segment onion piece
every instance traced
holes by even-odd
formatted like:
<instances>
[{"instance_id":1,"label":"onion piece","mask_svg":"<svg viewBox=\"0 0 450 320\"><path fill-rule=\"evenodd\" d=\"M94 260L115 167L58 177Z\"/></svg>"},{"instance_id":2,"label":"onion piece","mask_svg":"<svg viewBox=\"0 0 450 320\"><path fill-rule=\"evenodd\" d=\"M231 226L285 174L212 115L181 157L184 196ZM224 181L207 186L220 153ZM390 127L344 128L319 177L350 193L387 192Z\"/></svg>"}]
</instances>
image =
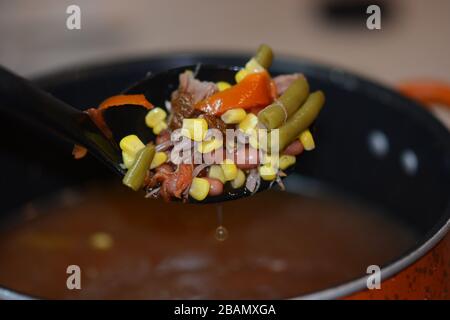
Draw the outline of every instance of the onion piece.
<instances>
[{"instance_id":1,"label":"onion piece","mask_svg":"<svg viewBox=\"0 0 450 320\"><path fill-rule=\"evenodd\" d=\"M253 196L259 189L261 184L261 178L258 172L256 186L254 191L252 193Z\"/></svg>"},{"instance_id":2,"label":"onion piece","mask_svg":"<svg viewBox=\"0 0 450 320\"><path fill-rule=\"evenodd\" d=\"M164 142L159 144L155 147L156 152L164 151L171 147L173 144L174 143L170 140L168 140Z\"/></svg>"},{"instance_id":3,"label":"onion piece","mask_svg":"<svg viewBox=\"0 0 450 320\"><path fill-rule=\"evenodd\" d=\"M193 78L196 78L199 72L201 67L202 67L202 64L201 63L197 63L195 66L195 69L193 73Z\"/></svg>"},{"instance_id":4,"label":"onion piece","mask_svg":"<svg viewBox=\"0 0 450 320\"><path fill-rule=\"evenodd\" d=\"M252 169L248 175L247 178L246 183L246 187L252 194L252 195L257 192L260 186L261 182L261 178L259 174L257 169Z\"/></svg>"},{"instance_id":5,"label":"onion piece","mask_svg":"<svg viewBox=\"0 0 450 320\"><path fill-rule=\"evenodd\" d=\"M189 139L185 138L183 138L182 141L180 141L173 144L177 146L177 148L178 148L182 150L187 150L194 147L195 143Z\"/></svg>"},{"instance_id":6,"label":"onion piece","mask_svg":"<svg viewBox=\"0 0 450 320\"><path fill-rule=\"evenodd\" d=\"M183 200L187 200L189 196L189 192L192 182L191 180L191 182L187 188L182 192L182 198Z\"/></svg>"},{"instance_id":7,"label":"onion piece","mask_svg":"<svg viewBox=\"0 0 450 320\"><path fill-rule=\"evenodd\" d=\"M170 158L171 162L177 165L178 165L182 163L192 163L192 158L194 154L194 149L192 146L189 150L189 148L183 148L188 145L183 143L182 147L178 147L178 151L181 151L182 155L180 157L179 153L181 152L175 152L174 148L170 153ZM189 145L191 145L191 143L189 140Z\"/></svg>"},{"instance_id":8,"label":"onion piece","mask_svg":"<svg viewBox=\"0 0 450 320\"><path fill-rule=\"evenodd\" d=\"M165 106L166 110L170 113L172 112L172 105L170 101L166 100L165 102Z\"/></svg>"},{"instance_id":9,"label":"onion piece","mask_svg":"<svg viewBox=\"0 0 450 320\"><path fill-rule=\"evenodd\" d=\"M276 181L280 187L281 190L284 191L286 190L286 188L283 182L282 183L281 175L277 174Z\"/></svg>"},{"instance_id":10,"label":"onion piece","mask_svg":"<svg viewBox=\"0 0 450 320\"><path fill-rule=\"evenodd\" d=\"M270 182L269 189L272 188L273 184L276 182L279 186L282 191L285 191L286 189L286 188L282 180L282 177L286 177L287 176L283 171L279 170L276 176L276 179Z\"/></svg>"},{"instance_id":11,"label":"onion piece","mask_svg":"<svg viewBox=\"0 0 450 320\"><path fill-rule=\"evenodd\" d=\"M146 193L145 198L149 198L154 197L156 198L161 188L162 187L159 187L155 188L151 190Z\"/></svg>"},{"instance_id":12,"label":"onion piece","mask_svg":"<svg viewBox=\"0 0 450 320\"><path fill-rule=\"evenodd\" d=\"M198 176L199 173L211 165L209 164L204 163L202 164L201 164L195 167L192 174L192 178L194 178Z\"/></svg>"}]
</instances>

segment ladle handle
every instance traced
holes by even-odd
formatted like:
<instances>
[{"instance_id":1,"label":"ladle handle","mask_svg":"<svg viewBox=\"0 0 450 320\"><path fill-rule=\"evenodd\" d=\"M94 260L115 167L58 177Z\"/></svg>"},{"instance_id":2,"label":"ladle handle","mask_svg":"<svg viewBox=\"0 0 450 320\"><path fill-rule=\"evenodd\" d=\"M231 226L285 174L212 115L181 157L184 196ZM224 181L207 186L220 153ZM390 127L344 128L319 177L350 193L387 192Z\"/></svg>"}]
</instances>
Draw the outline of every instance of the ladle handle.
<instances>
[{"instance_id":1,"label":"ladle handle","mask_svg":"<svg viewBox=\"0 0 450 320\"><path fill-rule=\"evenodd\" d=\"M50 94L40 89L35 85L29 81L11 72L0 66L0 110L38 126L49 129L64 138L77 143L84 142L84 137L78 133L79 129L79 121L82 121L83 113L54 97Z\"/></svg>"},{"instance_id":2,"label":"ladle handle","mask_svg":"<svg viewBox=\"0 0 450 320\"><path fill-rule=\"evenodd\" d=\"M123 174L123 170L120 166L120 153L117 146L112 140L107 138L103 134L91 120L88 115L71 106L39 88L31 82L11 72L0 66L0 110L37 126L51 131L64 139L87 148L92 154L110 167L119 174Z\"/></svg>"}]
</instances>

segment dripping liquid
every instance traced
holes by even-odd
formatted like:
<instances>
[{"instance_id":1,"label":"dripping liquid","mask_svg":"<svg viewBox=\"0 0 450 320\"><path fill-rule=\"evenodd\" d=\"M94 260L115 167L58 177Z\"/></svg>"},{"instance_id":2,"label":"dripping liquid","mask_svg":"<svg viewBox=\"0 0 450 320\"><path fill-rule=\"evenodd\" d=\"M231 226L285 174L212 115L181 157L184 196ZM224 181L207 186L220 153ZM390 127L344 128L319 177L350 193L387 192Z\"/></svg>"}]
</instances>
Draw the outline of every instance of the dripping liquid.
<instances>
[{"instance_id":1,"label":"dripping liquid","mask_svg":"<svg viewBox=\"0 0 450 320\"><path fill-rule=\"evenodd\" d=\"M221 204L217 204L216 207L216 213L217 227L215 231L215 237L217 241L225 241L228 237L228 230L224 227L223 222L223 205Z\"/></svg>"}]
</instances>

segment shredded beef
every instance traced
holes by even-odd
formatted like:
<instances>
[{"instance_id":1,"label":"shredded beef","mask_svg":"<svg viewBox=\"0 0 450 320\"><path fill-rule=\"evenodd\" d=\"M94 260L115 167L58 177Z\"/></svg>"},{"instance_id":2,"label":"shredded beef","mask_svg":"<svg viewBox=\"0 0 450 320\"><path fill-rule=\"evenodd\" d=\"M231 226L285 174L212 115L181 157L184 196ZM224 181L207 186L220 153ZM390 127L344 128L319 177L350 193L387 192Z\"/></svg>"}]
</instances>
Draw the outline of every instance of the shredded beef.
<instances>
[{"instance_id":1,"label":"shredded beef","mask_svg":"<svg viewBox=\"0 0 450 320\"><path fill-rule=\"evenodd\" d=\"M191 164L181 164L175 172L170 165L163 165L157 169L156 173L148 179L148 187L153 188L159 184L161 186L159 194L165 201L170 201L173 197L181 199L183 193L190 185L192 181L192 177L193 167Z\"/></svg>"},{"instance_id":2,"label":"shredded beef","mask_svg":"<svg viewBox=\"0 0 450 320\"><path fill-rule=\"evenodd\" d=\"M201 81L194 78L193 72L188 70L179 75L179 86L177 90L172 94L172 99L176 97L177 95L185 93L189 93L192 98L192 103L195 104L200 101L212 95L218 91L218 89L215 83L206 81Z\"/></svg>"},{"instance_id":3,"label":"shredded beef","mask_svg":"<svg viewBox=\"0 0 450 320\"><path fill-rule=\"evenodd\" d=\"M204 81L200 81L194 78L192 71L186 71L179 75L179 86L177 90L173 92L171 99L172 111L169 121L169 127L173 130L180 128L182 125L183 118L192 118L197 117L202 113L194 108L196 103L210 96L218 91L216 84L211 82ZM216 128L224 132L226 128L226 126L220 118L216 118L205 114L206 115L202 115L208 123L209 128Z\"/></svg>"},{"instance_id":4,"label":"shredded beef","mask_svg":"<svg viewBox=\"0 0 450 320\"><path fill-rule=\"evenodd\" d=\"M225 135L227 127L227 126L223 120L219 117L213 115L205 114L201 114L200 117L205 119L208 124L208 128L214 128L219 130L220 131L221 131L225 138Z\"/></svg>"},{"instance_id":5,"label":"shredded beef","mask_svg":"<svg viewBox=\"0 0 450 320\"><path fill-rule=\"evenodd\" d=\"M186 92L184 93L180 93L173 95L171 103L172 107L171 114L169 121L169 125L170 129L174 130L180 128L182 125L183 119L198 116L199 112L194 109L194 105L192 95Z\"/></svg>"}]
</instances>

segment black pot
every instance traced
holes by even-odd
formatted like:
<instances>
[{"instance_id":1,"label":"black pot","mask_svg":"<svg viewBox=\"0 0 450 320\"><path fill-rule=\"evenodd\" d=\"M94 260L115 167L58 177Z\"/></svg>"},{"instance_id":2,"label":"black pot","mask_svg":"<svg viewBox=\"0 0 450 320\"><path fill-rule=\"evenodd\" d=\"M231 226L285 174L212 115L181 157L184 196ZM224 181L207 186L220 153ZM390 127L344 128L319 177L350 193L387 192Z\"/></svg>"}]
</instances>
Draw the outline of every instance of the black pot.
<instances>
[{"instance_id":1,"label":"black pot","mask_svg":"<svg viewBox=\"0 0 450 320\"><path fill-rule=\"evenodd\" d=\"M307 77L312 89L321 89L326 93L327 102L316 124L317 152L308 153L300 158L298 168L300 173L383 208L420 232L421 240L416 247L382 270L382 278L386 280L416 262L430 251L448 233L450 212L450 135L448 130L420 105L392 90L336 68L331 68L292 58L283 58L275 61L271 69L275 73L303 72ZM0 161L3 172L0 187L2 196L1 219L6 219L7 213L18 206L67 186L77 185L89 179L108 178L113 175L93 159L76 162L70 156L72 146L48 134L37 131L2 115ZM129 61L71 69L36 79L39 85L61 99L81 109L98 105L105 97L116 94L143 77L149 72L157 72L180 66L201 63L228 65L243 65L249 55L191 54L172 54ZM337 287L308 296L318 298L335 298L348 296L365 288L365 277ZM446 285L448 296L450 243L448 235L438 254L443 256L441 265L444 278L439 290L444 290ZM12 291L5 289L0 291L0 298L21 297ZM391 290L384 295L395 294Z\"/></svg>"}]
</instances>

